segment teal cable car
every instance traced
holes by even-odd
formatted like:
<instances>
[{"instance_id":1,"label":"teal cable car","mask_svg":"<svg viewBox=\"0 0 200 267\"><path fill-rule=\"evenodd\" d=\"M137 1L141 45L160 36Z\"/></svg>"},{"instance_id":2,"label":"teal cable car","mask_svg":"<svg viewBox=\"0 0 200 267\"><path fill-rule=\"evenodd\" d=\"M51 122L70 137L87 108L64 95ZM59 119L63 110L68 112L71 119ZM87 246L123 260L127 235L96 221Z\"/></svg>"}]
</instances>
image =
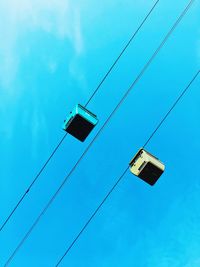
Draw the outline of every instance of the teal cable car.
<instances>
[{"instance_id":1,"label":"teal cable car","mask_svg":"<svg viewBox=\"0 0 200 267\"><path fill-rule=\"evenodd\" d=\"M79 104L78 103L64 122L63 129L70 134L79 140L83 142L87 137L92 130L96 125L98 122L96 115L91 112L84 107Z\"/></svg>"}]
</instances>

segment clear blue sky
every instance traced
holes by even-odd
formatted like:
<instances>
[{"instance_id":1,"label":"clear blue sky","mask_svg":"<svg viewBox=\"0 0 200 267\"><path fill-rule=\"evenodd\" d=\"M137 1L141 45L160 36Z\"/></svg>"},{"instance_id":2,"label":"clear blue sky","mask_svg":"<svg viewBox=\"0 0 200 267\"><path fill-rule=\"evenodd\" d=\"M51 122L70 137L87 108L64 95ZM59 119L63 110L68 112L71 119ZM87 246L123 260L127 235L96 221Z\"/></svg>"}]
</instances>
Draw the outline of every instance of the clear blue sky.
<instances>
[{"instance_id":1,"label":"clear blue sky","mask_svg":"<svg viewBox=\"0 0 200 267\"><path fill-rule=\"evenodd\" d=\"M0 5L0 112L1 116L0 137L0 225L2 223L58 142L63 137L62 122L76 103L84 104L87 100L102 77L153 4L152 0L101 0L76 0L1 0ZM200 148L200 79L199 77L159 131L148 145L147 149L161 159L166 164L166 171L153 188L128 172L116 190L64 260L60 266L82 267L200 267L200 212L200 178L198 161ZM144 143L158 123L198 69L200 61L200 2L196 0L193 6L145 74L99 137L55 201L9 265L15 267L53 267L87 219L125 168L133 156ZM96 96L87 107L98 116L100 122L85 143L81 143L69 135L21 206L0 234L0 267L3 265L76 161L97 132L161 41L187 3L186 0L169 1L161 0L156 9Z\"/></svg>"}]
</instances>

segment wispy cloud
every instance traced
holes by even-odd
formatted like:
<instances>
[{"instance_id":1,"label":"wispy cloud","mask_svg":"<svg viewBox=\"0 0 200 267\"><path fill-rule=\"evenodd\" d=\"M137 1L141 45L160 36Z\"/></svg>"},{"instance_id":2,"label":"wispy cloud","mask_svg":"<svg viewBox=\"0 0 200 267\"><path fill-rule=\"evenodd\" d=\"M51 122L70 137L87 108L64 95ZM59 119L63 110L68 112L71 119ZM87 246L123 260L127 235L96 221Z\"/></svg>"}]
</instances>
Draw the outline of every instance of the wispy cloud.
<instances>
[{"instance_id":1,"label":"wispy cloud","mask_svg":"<svg viewBox=\"0 0 200 267\"><path fill-rule=\"evenodd\" d=\"M18 75L24 59L20 52L21 41L25 42L31 32L37 33L37 31L49 34L59 40L63 40L70 43L75 53L71 57L71 62L69 62L69 74L76 78L76 74L71 72L71 67L83 51L83 40L81 28L81 20L80 11L76 4L70 0L2 0L0 3L0 33L1 37L0 48L0 93L1 101L6 101L6 104L0 106L0 113L6 118L7 111L6 106L13 106L12 113L16 113L16 108L11 104L16 104L17 98L21 96L22 100L24 92L22 88L27 88L22 79L20 81L20 87L18 81ZM42 111L38 112L38 107L37 100L33 98L30 117L34 121L34 125L32 133L32 140L37 140L38 129L41 129L41 125L45 132L47 127ZM56 72L58 65L57 59L49 57L50 58L46 58L46 67L50 75ZM9 131L8 137L11 138L14 131L12 128L12 120L9 127L5 125L1 127L1 133L4 133ZM30 53L30 45L27 45L27 53ZM16 116L12 116L13 121Z\"/></svg>"},{"instance_id":2,"label":"wispy cloud","mask_svg":"<svg viewBox=\"0 0 200 267\"><path fill-rule=\"evenodd\" d=\"M3 88L11 89L11 83L15 78L19 69L20 59L17 47L20 37L28 32L37 30L44 31L55 36L56 38L67 39L71 42L74 48L74 52L77 54L81 53L83 49L83 43L81 31L80 13L78 8L71 4L69 0L45 0L41 1L35 0L4 0L0 2L0 12L1 18L0 29L0 33L3 38L1 38L0 49L1 60L0 69L0 81ZM50 67L50 71L52 71L52 64Z\"/></svg>"}]
</instances>

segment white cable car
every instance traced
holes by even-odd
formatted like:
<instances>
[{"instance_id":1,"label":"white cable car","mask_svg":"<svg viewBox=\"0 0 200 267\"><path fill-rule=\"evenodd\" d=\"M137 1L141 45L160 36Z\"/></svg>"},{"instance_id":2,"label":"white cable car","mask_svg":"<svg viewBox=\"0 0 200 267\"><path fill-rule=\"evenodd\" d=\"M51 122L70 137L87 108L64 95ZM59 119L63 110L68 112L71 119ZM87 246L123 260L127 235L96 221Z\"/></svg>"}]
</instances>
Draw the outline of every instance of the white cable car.
<instances>
[{"instance_id":1,"label":"white cable car","mask_svg":"<svg viewBox=\"0 0 200 267\"><path fill-rule=\"evenodd\" d=\"M146 182L151 185L154 185L162 174L164 172L165 168L164 164L157 158L148 152L141 148L134 157L129 164L130 168L130 170L133 174L137 176Z\"/></svg>"}]
</instances>

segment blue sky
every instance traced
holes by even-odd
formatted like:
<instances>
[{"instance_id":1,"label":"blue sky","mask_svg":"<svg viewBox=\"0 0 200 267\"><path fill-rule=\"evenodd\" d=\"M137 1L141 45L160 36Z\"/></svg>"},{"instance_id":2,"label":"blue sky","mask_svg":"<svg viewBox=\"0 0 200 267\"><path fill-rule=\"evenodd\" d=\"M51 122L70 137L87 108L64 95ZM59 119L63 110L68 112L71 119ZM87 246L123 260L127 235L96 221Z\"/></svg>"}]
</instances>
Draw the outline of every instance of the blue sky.
<instances>
[{"instance_id":1,"label":"blue sky","mask_svg":"<svg viewBox=\"0 0 200 267\"><path fill-rule=\"evenodd\" d=\"M0 5L0 31L1 35L0 50L0 110L1 114L0 139L1 148L0 155L0 223L2 223L58 142L63 137L62 122L76 103L84 104L134 31L152 6L155 1L137 0L98 1L42 0L1 0ZM200 79L198 78L162 127L148 145L147 149L161 159L166 164L166 171L154 187L150 187L129 172L73 248L63 261L61 266L80 267L196 267L200 265L199 247L200 241L199 212L200 206L199 193L200 187L198 166L200 126ZM146 140L177 97L198 70L200 61L200 3L196 0L193 6L142 78L136 86L89 151L55 201L9 265L15 267L49 267L54 266L90 215L125 168L133 156ZM88 108L98 116L100 122L84 144L68 136L23 203L0 234L0 266L4 266L6 261L35 219L109 115L152 54L187 3L185 0L169 1L161 0L156 9L90 104Z\"/></svg>"}]
</instances>

